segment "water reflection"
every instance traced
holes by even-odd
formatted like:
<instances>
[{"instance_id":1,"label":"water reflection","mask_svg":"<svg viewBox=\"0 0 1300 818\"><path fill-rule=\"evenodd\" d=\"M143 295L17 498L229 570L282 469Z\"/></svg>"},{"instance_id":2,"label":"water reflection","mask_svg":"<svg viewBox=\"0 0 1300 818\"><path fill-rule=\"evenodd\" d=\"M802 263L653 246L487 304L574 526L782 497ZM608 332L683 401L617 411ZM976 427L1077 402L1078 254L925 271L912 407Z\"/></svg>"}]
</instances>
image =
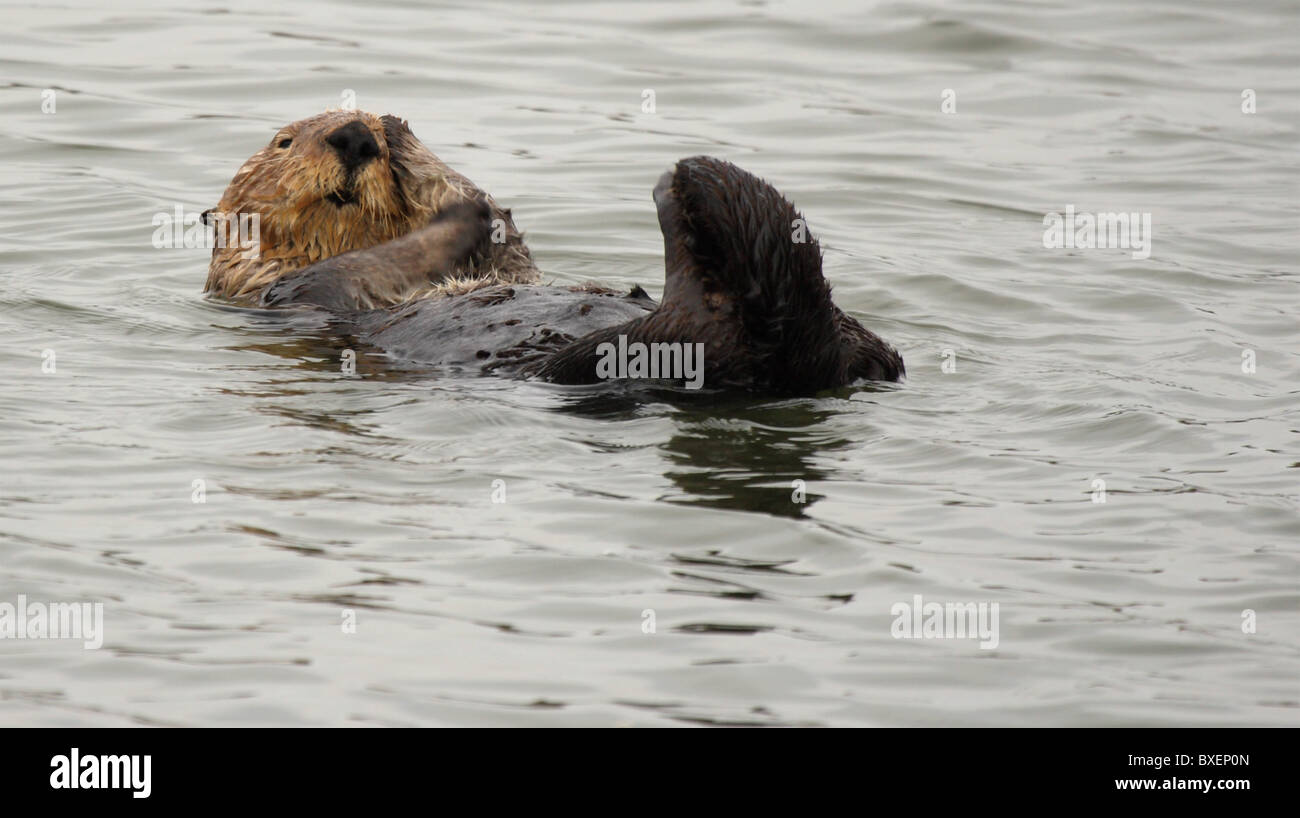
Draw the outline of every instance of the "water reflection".
<instances>
[{"instance_id":1,"label":"water reflection","mask_svg":"<svg viewBox=\"0 0 1300 818\"><path fill-rule=\"evenodd\" d=\"M755 512L796 519L806 516L806 509L824 497L807 488L835 474L817 463L827 461L826 455L853 445L854 440L825 435L826 422L839 413L840 404L820 398L774 400L739 394L609 385L587 393L568 395L558 410L604 420L632 419L645 410L648 403L663 402L678 430L659 446L667 462L664 474L680 489L680 495L664 498L670 503Z\"/></svg>"},{"instance_id":2,"label":"water reflection","mask_svg":"<svg viewBox=\"0 0 1300 818\"><path fill-rule=\"evenodd\" d=\"M831 477L831 472L817 465L827 453L850 446L851 440L824 437L816 432L835 412L817 407L815 400L775 403L760 403L715 412L702 407L680 413L677 432L661 446L670 467L664 472L686 496L669 498L669 502L723 509L759 512L781 517L803 518L808 508L823 498L808 487Z\"/></svg>"}]
</instances>

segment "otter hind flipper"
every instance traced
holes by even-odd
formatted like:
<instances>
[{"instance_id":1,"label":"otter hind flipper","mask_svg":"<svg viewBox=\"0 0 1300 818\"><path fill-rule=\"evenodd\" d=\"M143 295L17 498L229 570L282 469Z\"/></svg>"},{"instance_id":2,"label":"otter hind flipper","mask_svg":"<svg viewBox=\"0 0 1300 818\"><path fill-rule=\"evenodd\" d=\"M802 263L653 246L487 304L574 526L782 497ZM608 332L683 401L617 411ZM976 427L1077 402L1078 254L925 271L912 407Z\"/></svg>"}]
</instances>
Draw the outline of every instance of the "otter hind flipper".
<instances>
[{"instance_id":1,"label":"otter hind flipper","mask_svg":"<svg viewBox=\"0 0 1300 818\"><path fill-rule=\"evenodd\" d=\"M653 193L665 246L665 289L661 305L650 315L582 337L547 361L536 373L542 377L564 383L595 382L598 347L626 334L628 342L703 344L705 385L785 393L809 393L866 378L897 380L903 371L902 360L891 347L835 306L822 273L822 253L801 215L772 185L726 161L705 156L683 159L660 178Z\"/></svg>"},{"instance_id":2,"label":"otter hind flipper","mask_svg":"<svg viewBox=\"0 0 1300 818\"><path fill-rule=\"evenodd\" d=\"M686 314L713 322L720 317L714 303L727 304L744 340L744 354L758 388L806 393L863 379L898 380L904 372L902 359L893 348L833 304L830 285L823 276L821 248L802 214L772 185L729 162L705 155L682 160L660 179L654 194L666 248L674 248L666 279L677 278L683 285L674 289L690 307ZM695 330L710 334L707 322ZM665 307L670 303L670 292L665 290Z\"/></svg>"}]
</instances>

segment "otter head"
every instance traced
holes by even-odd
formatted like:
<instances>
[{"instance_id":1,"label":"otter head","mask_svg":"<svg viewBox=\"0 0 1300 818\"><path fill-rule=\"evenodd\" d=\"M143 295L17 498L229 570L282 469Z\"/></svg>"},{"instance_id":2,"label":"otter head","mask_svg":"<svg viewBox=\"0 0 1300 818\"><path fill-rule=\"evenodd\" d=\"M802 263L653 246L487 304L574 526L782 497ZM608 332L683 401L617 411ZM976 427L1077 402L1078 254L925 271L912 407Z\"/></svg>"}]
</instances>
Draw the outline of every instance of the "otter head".
<instances>
[{"instance_id":1,"label":"otter head","mask_svg":"<svg viewBox=\"0 0 1300 818\"><path fill-rule=\"evenodd\" d=\"M216 226L218 239L210 265L207 290L234 299L248 299L274 280L310 264L347 251L373 246L409 232L417 216L428 217L428 209L414 206L399 185L393 169L394 159L383 119L367 112L329 111L279 128L267 145L247 160L235 175L217 206L204 217ZM258 245L251 249L219 238L233 236L241 221L256 217Z\"/></svg>"}]
</instances>

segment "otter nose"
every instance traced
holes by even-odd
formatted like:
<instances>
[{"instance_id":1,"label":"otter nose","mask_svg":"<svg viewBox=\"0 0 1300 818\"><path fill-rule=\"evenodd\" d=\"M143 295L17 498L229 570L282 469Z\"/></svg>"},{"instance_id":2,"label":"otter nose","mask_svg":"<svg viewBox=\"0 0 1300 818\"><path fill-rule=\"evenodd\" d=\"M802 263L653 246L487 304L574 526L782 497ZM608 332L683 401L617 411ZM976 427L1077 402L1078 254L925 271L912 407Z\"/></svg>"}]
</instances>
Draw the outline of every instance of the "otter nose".
<instances>
[{"instance_id":1,"label":"otter nose","mask_svg":"<svg viewBox=\"0 0 1300 818\"><path fill-rule=\"evenodd\" d=\"M379 156L379 147L370 130L356 119L336 129L327 136L325 141L333 147L345 167L350 171Z\"/></svg>"}]
</instances>

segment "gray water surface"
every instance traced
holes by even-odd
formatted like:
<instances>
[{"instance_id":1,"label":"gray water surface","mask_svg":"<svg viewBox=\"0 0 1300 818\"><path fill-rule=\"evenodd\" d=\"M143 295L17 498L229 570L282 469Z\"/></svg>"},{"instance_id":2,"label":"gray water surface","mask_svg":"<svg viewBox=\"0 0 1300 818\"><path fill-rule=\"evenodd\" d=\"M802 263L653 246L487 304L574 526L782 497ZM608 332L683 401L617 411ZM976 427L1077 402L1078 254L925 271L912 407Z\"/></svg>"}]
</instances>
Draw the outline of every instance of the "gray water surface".
<instances>
[{"instance_id":1,"label":"gray water surface","mask_svg":"<svg viewBox=\"0 0 1300 818\"><path fill-rule=\"evenodd\" d=\"M1300 173L1300 13L1293 2L910 2L467 3L435 10L407 3L112 3L0 6L0 599L103 602L105 643L0 639L0 725L1300 725ZM806 399L631 400L617 393L411 371L362 349L355 377L341 374L338 343L278 318L205 301L206 250L153 248L153 214L213 207L233 172L283 124L345 102L350 91L361 109L400 114L435 152L511 208L548 280L662 290L662 246L649 189L676 158L708 152L766 177L798 205L821 240L837 303L900 348L910 375L903 385L861 385ZM1045 249L1043 216L1065 209L1151 214L1150 258L1121 249ZM891 606L924 601L999 604L997 648L969 639L894 639Z\"/></svg>"}]
</instances>

